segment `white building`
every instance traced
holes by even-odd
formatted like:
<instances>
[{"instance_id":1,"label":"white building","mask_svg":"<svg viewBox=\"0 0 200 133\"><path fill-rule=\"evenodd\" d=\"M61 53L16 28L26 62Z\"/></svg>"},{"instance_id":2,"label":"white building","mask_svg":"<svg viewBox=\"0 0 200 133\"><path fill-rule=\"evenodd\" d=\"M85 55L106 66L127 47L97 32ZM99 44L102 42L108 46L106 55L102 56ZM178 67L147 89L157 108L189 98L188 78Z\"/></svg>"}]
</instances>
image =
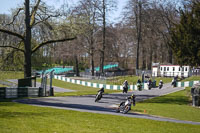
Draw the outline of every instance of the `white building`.
<instances>
[{"instance_id":1,"label":"white building","mask_svg":"<svg viewBox=\"0 0 200 133\"><path fill-rule=\"evenodd\" d=\"M152 76L156 77L160 76L165 77L172 77L176 76L183 77L187 77L191 76L191 71L190 66L182 66L182 67L179 65L160 65L156 64L155 66L153 63L152 70Z\"/></svg>"}]
</instances>

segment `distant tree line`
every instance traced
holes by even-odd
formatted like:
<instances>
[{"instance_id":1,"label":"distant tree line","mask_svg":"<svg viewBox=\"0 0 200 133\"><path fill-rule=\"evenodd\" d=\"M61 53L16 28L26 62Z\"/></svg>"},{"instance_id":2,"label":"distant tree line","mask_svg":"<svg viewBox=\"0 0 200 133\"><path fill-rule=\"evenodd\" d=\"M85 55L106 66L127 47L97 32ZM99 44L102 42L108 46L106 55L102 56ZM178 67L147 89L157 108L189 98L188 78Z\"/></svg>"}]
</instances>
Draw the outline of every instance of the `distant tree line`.
<instances>
[{"instance_id":1,"label":"distant tree line","mask_svg":"<svg viewBox=\"0 0 200 133\"><path fill-rule=\"evenodd\" d=\"M136 69L150 70L153 62L168 63L174 64L178 63L191 65L195 66L200 64L199 57L200 57L199 50L199 30L200 26L199 16L200 8L198 0L185 0L181 1L161 0L129 0L126 4L121 15L121 21L113 23L109 18L116 9L116 2L113 0L81 0L74 6L69 8L65 3L59 11L49 6L41 0L24 0L25 5L19 8L13 10L12 15L0 14L0 70L25 70L25 77L30 76L31 68L36 69L41 69L58 65L63 66L74 66L78 76L80 70L91 69L92 75L94 75L94 67L100 66L101 73L104 73L103 69L103 65L111 62L115 62L119 63L120 67L133 71Z\"/></svg>"}]
</instances>

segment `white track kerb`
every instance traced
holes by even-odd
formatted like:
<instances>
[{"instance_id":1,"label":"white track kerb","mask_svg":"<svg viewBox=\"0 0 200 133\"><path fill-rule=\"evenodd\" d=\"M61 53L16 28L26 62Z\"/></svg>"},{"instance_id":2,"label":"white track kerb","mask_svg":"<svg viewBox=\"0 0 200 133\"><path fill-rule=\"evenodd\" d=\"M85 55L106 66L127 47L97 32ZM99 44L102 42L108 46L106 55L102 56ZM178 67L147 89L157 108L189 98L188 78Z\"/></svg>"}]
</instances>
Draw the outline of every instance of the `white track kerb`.
<instances>
[{"instance_id":1,"label":"white track kerb","mask_svg":"<svg viewBox=\"0 0 200 133\"><path fill-rule=\"evenodd\" d=\"M105 89L118 90L123 90L123 86L121 85L113 85L105 84L95 83L89 82L78 80L73 79L61 76L55 75L54 74L54 79L56 79L71 83L77 84L85 86L97 88L101 88L104 87ZM177 87L191 87L195 84L200 83L200 81L187 81L185 82L177 82ZM137 85L129 85L129 90L138 90ZM144 83L143 85L143 89L147 90L148 88L147 83Z\"/></svg>"}]
</instances>

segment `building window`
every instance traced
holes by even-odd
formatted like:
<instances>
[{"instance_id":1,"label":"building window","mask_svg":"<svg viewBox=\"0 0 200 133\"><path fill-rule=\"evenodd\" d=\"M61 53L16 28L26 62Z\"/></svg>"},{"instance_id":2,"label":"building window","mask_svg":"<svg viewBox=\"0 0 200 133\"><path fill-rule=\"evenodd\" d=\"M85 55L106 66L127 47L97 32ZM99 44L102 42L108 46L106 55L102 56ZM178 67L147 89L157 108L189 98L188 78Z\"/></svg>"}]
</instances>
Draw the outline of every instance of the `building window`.
<instances>
[{"instance_id":1,"label":"building window","mask_svg":"<svg viewBox=\"0 0 200 133\"><path fill-rule=\"evenodd\" d=\"M166 71L166 67L164 67L164 71Z\"/></svg>"},{"instance_id":2,"label":"building window","mask_svg":"<svg viewBox=\"0 0 200 133\"><path fill-rule=\"evenodd\" d=\"M185 71L187 71L187 67L185 67Z\"/></svg>"},{"instance_id":3,"label":"building window","mask_svg":"<svg viewBox=\"0 0 200 133\"><path fill-rule=\"evenodd\" d=\"M181 71L181 68L179 66L179 71Z\"/></svg>"},{"instance_id":4,"label":"building window","mask_svg":"<svg viewBox=\"0 0 200 133\"><path fill-rule=\"evenodd\" d=\"M184 71L184 67L182 67L182 71Z\"/></svg>"},{"instance_id":5,"label":"building window","mask_svg":"<svg viewBox=\"0 0 200 133\"><path fill-rule=\"evenodd\" d=\"M167 67L167 71L169 71L169 67Z\"/></svg>"},{"instance_id":6,"label":"building window","mask_svg":"<svg viewBox=\"0 0 200 133\"><path fill-rule=\"evenodd\" d=\"M160 67L161 72L162 71L162 67Z\"/></svg>"},{"instance_id":7,"label":"building window","mask_svg":"<svg viewBox=\"0 0 200 133\"><path fill-rule=\"evenodd\" d=\"M175 71L175 67L173 67L173 71Z\"/></svg>"}]
</instances>

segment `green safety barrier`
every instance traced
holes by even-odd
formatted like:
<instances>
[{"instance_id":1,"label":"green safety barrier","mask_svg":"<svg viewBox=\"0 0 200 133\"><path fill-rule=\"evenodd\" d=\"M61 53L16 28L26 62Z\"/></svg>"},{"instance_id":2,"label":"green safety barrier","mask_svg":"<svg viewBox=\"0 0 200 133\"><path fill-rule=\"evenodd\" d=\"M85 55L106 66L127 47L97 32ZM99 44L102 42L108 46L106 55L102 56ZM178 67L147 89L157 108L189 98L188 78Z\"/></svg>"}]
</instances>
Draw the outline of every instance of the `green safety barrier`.
<instances>
[{"instance_id":1,"label":"green safety barrier","mask_svg":"<svg viewBox=\"0 0 200 133\"><path fill-rule=\"evenodd\" d=\"M103 67L104 70L113 68L118 67L118 64L114 64L112 65L107 65ZM100 71L100 67L96 67L95 69L96 71Z\"/></svg>"}]
</instances>

